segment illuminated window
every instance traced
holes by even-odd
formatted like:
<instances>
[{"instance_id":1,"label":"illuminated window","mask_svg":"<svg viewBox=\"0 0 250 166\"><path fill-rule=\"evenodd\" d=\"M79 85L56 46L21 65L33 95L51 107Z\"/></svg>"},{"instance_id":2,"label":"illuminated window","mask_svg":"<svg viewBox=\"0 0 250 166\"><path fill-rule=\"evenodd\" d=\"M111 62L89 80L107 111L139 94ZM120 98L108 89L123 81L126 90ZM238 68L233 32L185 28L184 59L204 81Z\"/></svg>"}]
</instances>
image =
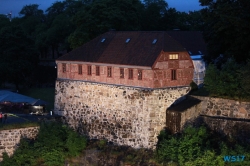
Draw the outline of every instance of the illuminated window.
<instances>
[{"instance_id":1,"label":"illuminated window","mask_svg":"<svg viewBox=\"0 0 250 166\"><path fill-rule=\"evenodd\" d=\"M82 65L78 65L78 74L82 74Z\"/></svg>"},{"instance_id":2,"label":"illuminated window","mask_svg":"<svg viewBox=\"0 0 250 166\"><path fill-rule=\"evenodd\" d=\"M142 70L138 70L138 80L142 80Z\"/></svg>"},{"instance_id":3,"label":"illuminated window","mask_svg":"<svg viewBox=\"0 0 250 166\"><path fill-rule=\"evenodd\" d=\"M96 66L96 75L99 76L100 74L100 66Z\"/></svg>"},{"instance_id":4,"label":"illuminated window","mask_svg":"<svg viewBox=\"0 0 250 166\"><path fill-rule=\"evenodd\" d=\"M112 77L112 68L111 67L107 67L107 75L108 77Z\"/></svg>"},{"instance_id":5,"label":"illuminated window","mask_svg":"<svg viewBox=\"0 0 250 166\"><path fill-rule=\"evenodd\" d=\"M133 69L129 69L129 77L127 78L132 79L133 79Z\"/></svg>"},{"instance_id":6,"label":"illuminated window","mask_svg":"<svg viewBox=\"0 0 250 166\"><path fill-rule=\"evenodd\" d=\"M171 80L176 80L176 70L171 70Z\"/></svg>"},{"instance_id":7,"label":"illuminated window","mask_svg":"<svg viewBox=\"0 0 250 166\"><path fill-rule=\"evenodd\" d=\"M62 65L62 70L64 74L66 71L66 64L64 62Z\"/></svg>"},{"instance_id":8,"label":"illuminated window","mask_svg":"<svg viewBox=\"0 0 250 166\"><path fill-rule=\"evenodd\" d=\"M124 69L122 68L120 68L120 78L124 78Z\"/></svg>"},{"instance_id":9,"label":"illuminated window","mask_svg":"<svg viewBox=\"0 0 250 166\"><path fill-rule=\"evenodd\" d=\"M178 54L169 54L169 59L178 59Z\"/></svg>"},{"instance_id":10,"label":"illuminated window","mask_svg":"<svg viewBox=\"0 0 250 166\"><path fill-rule=\"evenodd\" d=\"M87 74L90 75L92 74L91 65L88 65L87 68Z\"/></svg>"}]
</instances>

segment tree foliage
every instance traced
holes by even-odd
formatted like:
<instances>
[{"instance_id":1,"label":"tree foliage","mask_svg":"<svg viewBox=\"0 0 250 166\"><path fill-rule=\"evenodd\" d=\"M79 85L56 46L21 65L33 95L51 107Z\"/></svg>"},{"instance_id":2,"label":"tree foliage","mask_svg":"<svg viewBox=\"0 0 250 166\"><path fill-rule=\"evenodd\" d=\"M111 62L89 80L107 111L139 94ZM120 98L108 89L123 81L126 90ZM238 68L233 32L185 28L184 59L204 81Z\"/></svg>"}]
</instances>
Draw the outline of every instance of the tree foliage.
<instances>
[{"instance_id":1,"label":"tree foliage","mask_svg":"<svg viewBox=\"0 0 250 166\"><path fill-rule=\"evenodd\" d=\"M179 12L174 8L169 8L167 2L163 0L147 0L143 1L137 0L123 0L119 1L109 0L66 0L54 2L45 12L39 8L38 4L25 5L19 13L20 17L9 20L4 15L0 15L0 31L1 37L0 56L4 61L0 61L1 77L1 82L11 81L15 83L17 87L21 84L25 85L27 84L32 85L28 82L37 82L37 80L31 80L36 77L27 77L35 74L25 68L36 69L37 64L38 55L41 60L51 60L58 57L74 48L78 47L99 35L113 29L120 31L128 31L141 30L148 31L150 30L161 31L177 29L184 30L201 30L203 23L200 17L200 11L186 13L184 12ZM21 63L23 58L24 63ZM17 68L13 69L14 65ZM12 58L12 60L6 60Z\"/></svg>"},{"instance_id":2,"label":"tree foliage","mask_svg":"<svg viewBox=\"0 0 250 166\"><path fill-rule=\"evenodd\" d=\"M205 25L204 26L204 37L207 42L208 46L208 55L204 58L210 62L221 54L223 54L224 58L228 58L232 57L238 62L244 62L249 59L250 53L250 49L249 45L250 39L250 30L249 26L250 18L250 0L198 0L205 8L201 10L203 17Z\"/></svg>"},{"instance_id":3,"label":"tree foliage","mask_svg":"<svg viewBox=\"0 0 250 166\"><path fill-rule=\"evenodd\" d=\"M28 140L26 139L22 139L17 149L12 157L10 157L5 153L3 156L3 162L1 162L1 166L20 165L24 165L35 166L39 165L54 166L58 166L63 165L64 161L65 161L66 157L71 157L78 156L81 152L86 146L87 140L85 137L79 135L74 131L68 127L59 123L51 122L49 123L45 123L40 126L39 132L35 141Z\"/></svg>"},{"instance_id":4,"label":"tree foliage","mask_svg":"<svg viewBox=\"0 0 250 166\"><path fill-rule=\"evenodd\" d=\"M166 132L167 131L162 131L158 137L158 144L156 152L156 156L159 162L167 165L173 163L177 165L186 166L205 166L203 165L210 166L224 166L225 164L224 159L223 161L223 156L228 155L234 155L236 156L243 153L245 157L250 155L249 150L249 146L241 146L247 142L238 142L234 137L233 139L234 143L231 142L231 140L225 138L217 133L208 130L208 128L201 126L198 128L189 126L184 129L182 133L172 135ZM248 159L238 164L246 165L250 164Z\"/></svg>"},{"instance_id":5,"label":"tree foliage","mask_svg":"<svg viewBox=\"0 0 250 166\"><path fill-rule=\"evenodd\" d=\"M12 22L10 25L5 27L0 30L0 56L1 60L0 67L6 70L2 70L5 77L2 78L5 80L13 83L17 86L17 90L19 84L26 81L29 76L32 72L33 68L37 65L38 61L38 55L34 44L32 39L26 35L24 31L20 25L18 25L18 20L12 20Z\"/></svg>"},{"instance_id":6,"label":"tree foliage","mask_svg":"<svg viewBox=\"0 0 250 166\"><path fill-rule=\"evenodd\" d=\"M221 65L221 69L214 64L210 64L207 69L205 78L204 80L205 88L210 92L211 96L224 97L228 97L234 99L249 99L250 94L248 90L250 89L249 82L250 67L250 63L245 64L241 64L237 63L234 59L228 59L225 63Z\"/></svg>"}]
</instances>

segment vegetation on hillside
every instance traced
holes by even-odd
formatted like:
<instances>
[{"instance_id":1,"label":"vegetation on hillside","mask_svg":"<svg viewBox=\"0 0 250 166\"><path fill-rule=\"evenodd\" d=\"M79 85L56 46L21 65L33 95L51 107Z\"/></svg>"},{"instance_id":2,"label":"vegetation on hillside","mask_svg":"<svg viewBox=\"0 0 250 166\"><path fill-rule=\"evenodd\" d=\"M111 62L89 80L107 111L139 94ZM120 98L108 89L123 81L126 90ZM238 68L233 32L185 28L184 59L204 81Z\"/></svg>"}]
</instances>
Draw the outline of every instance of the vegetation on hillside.
<instances>
[{"instance_id":1,"label":"vegetation on hillside","mask_svg":"<svg viewBox=\"0 0 250 166\"><path fill-rule=\"evenodd\" d=\"M100 165L104 165L108 163L112 165L117 164L142 165L160 166L160 165L201 166L205 165L214 166L218 166L231 165L232 163L224 161L224 156L245 156L243 161L237 161L232 164L238 165L250 165L250 147L245 138L237 137L227 137L210 130L203 126L195 127L187 126L182 133L172 134L166 131L162 131L158 137L158 142L156 150L154 151L147 149L135 149L125 146L116 146L107 142L106 140L92 140L88 141L85 137L81 136L66 126L59 123L51 122L49 123L43 123L36 139L34 140L22 139L18 147L13 156L8 157L6 153L3 154L4 160L0 163L1 166L18 165L24 165L35 166L39 165L48 166L60 166L66 163L74 165L81 165L86 154L84 150L90 153L94 151L95 156L92 155L93 158L88 161L91 165L91 162ZM97 161L90 161L95 159Z\"/></svg>"},{"instance_id":2,"label":"vegetation on hillside","mask_svg":"<svg viewBox=\"0 0 250 166\"><path fill-rule=\"evenodd\" d=\"M64 162L67 157L74 157L79 155L83 151L86 146L87 140L86 138L77 134L77 133L66 126L59 123L53 122L48 123L43 123L40 125L40 129L36 139L34 140L22 139L18 147L13 156L9 157L5 152L3 155L3 161L1 162L1 166L8 166L13 165L19 166L23 165L36 166L40 165L53 166L61 166Z\"/></svg>"}]
</instances>

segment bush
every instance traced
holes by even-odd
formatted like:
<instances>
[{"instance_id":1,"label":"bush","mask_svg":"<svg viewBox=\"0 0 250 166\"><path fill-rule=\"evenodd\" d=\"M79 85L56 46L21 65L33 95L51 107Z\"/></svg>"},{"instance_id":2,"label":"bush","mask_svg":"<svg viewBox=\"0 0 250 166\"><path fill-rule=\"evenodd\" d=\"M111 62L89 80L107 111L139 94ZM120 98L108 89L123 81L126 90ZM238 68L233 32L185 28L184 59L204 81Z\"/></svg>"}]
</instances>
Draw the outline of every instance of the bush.
<instances>
[{"instance_id":1,"label":"bush","mask_svg":"<svg viewBox=\"0 0 250 166\"><path fill-rule=\"evenodd\" d=\"M195 91L198 90L198 85L193 81L190 83L191 91Z\"/></svg>"},{"instance_id":2,"label":"bush","mask_svg":"<svg viewBox=\"0 0 250 166\"><path fill-rule=\"evenodd\" d=\"M46 123L41 124L39 132L35 141L28 140L23 138L20 142L19 148L15 151L14 155L11 157L4 155L4 159L1 164L1 166L18 165L25 165L34 166L38 165L53 166L58 166L62 165L66 157L74 157L79 155L86 146L88 140L84 137L79 135L74 131L68 127L59 123L52 122Z\"/></svg>"},{"instance_id":3,"label":"bush","mask_svg":"<svg viewBox=\"0 0 250 166\"><path fill-rule=\"evenodd\" d=\"M238 164L249 165L250 161L249 160L250 155L249 150L249 146L243 146L238 142L234 139L233 140L229 139L226 139L222 136L208 130L203 126L198 128L190 127L185 128L183 132L180 134L171 135L167 133L162 131L158 137L159 140L156 152L156 156L157 160L161 163L167 164L172 163L176 163L181 166L194 166L192 165L199 166L221 166L225 164L223 157L227 155L233 155L235 156L242 155L246 156L244 161Z\"/></svg>"},{"instance_id":4,"label":"bush","mask_svg":"<svg viewBox=\"0 0 250 166\"><path fill-rule=\"evenodd\" d=\"M204 83L205 87L210 93L213 96L219 97L223 97L240 100L243 99L248 99L250 98L250 94L248 90L250 89L249 78L250 78L249 73L250 75L250 61L246 64L240 64L236 63L234 59L228 59L227 62L222 65L220 69L214 64L210 64L207 69L206 71L206 75L204 79Z\"/></svg>"}]
</instances>

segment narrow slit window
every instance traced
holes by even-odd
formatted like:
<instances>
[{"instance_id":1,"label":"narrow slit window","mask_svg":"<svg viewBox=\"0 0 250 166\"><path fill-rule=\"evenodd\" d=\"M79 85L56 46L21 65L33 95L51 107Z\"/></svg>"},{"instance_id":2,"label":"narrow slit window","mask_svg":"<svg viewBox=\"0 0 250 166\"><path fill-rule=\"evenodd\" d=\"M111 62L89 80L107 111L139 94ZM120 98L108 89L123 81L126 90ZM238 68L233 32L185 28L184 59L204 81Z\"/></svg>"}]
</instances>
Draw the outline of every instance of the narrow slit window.
<instances>
[{"instance_id":1,"label":"narrow slit window","mask_svg":"<svg viewBox=\"0 0 250 166\"><path fill-rule=\"evenodd\" d=\"M90 75L92 74L92 70L90 69L92 69L90 64L89 66L88 64L87 69L87 74Z\"/></svg>"},{"instance_id":2,"label":"narrow slit window","mask_svg":"<svg viewBox=\"0 0 250 166\"><path fill-rule=\"evenodd\" d=\"M100 66L96 66L96 75L99 76L100 76Z\"/></svg>"},{"instance_id":3,"label":"narrow slit window","mask_svg":"<svg viewBox=\"0 0 250 166\"><path fill-rule=\"evenodd\" d=\"M78 74L81 75L82 73L82 65L78 65Z\"/></svg>"},{"instance_id":4,"label":"narrow slit window","mask_svg":"<svg viewBox=\"0 0 250 166\"><path fill-rule=\"evenodd\" d=\"M138 70L138 80L142 80L142 70Z\"/></svg>"},{"instance_id":5,"label":"narrow slit window","mask_svg":"<svg viewBox=\"0 0 250 166\"><path fill-rule=\"evenodd\" d=\"M64 62L62 65L62 70L64 74L66 71L66 64Z\"/></svg>"},{"instance_id":6,"label":"narrow slit window","mask_svg":"<svg viewBox=\"0 0 250 166\"><path fill-rule=\"evenodd\" d=\"M112 69L113 68L109 67L107 69L107 77L112 77Z\"/></svg>"},{"instance_id":7,"label":"narrow slit window","mask_svg":"<svg viewBox=\"0 0 250 166\"><path fill-rule=\"evenodd\" d=\"M122 67L120 70L120 78L124 78L124 69Z\"/></svg>"},{"instance_id":8,"label":"narrow slit window","mask_svg":"<svg viewBox=\"0 0 250 166\"><path fill-rule=\"evenodd\" d=\"M133 69L129 69L129 79L133 79Z\"/></svg>"},{"instance_id":9,"label":"narrow slit window","mask_svg":"<svg viewBox=\"0 0 250 166\"><path fill-rule=\"evenodd\" d=\"M171 70L171 80L176 80L176 70Z\"/></svg>"}]
</instances>

